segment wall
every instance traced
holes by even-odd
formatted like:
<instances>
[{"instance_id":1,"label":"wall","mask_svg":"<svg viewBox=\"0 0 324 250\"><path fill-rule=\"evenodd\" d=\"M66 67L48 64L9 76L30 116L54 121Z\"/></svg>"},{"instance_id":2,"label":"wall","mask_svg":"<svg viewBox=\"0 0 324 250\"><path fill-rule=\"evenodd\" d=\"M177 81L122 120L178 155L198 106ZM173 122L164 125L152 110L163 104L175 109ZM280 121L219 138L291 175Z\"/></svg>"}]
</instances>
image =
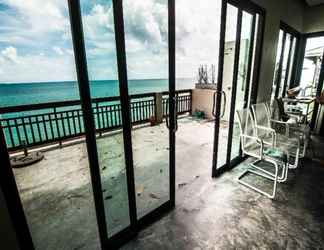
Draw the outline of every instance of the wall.
<instances>
[{"instance_id":1,"label":"wall","mask_svg":"<svg viewBox=\"0 0 324 250\"><path fill-rule=\"evenodd\" d=\"M215 90L207 89L193 89L192 96L192 108L193 114L197 111L202 111L205 113L205 117L208 119L213 119L212 112L214 96Z\"/></svg>"},{"instance_id":2,"label":"wall","mask_svg":"<svg viewBox=\"0 0 324 250\"><path fill-rule=\"evenodd\" d=\"M312 7L308 7L305 9L304 16L304 30L303 28L304 33L309 33L313 32L324 31L324 4L322 5Z\"/></svg>"},{"instance_id":3,"label":"wall","mask_svg":"<svg viewBox=\"0 0 324 250\"><path fill-rule=\"evenodd\" d=\"M281 20L297 30L301 32L303 31L303 16L305 4L300 0L251 0L258 5L266 10L264 41L262 55L261 67L260 72L260 79L258 91L258 102L270 100L273 78L275 63L276 52L277 48L280 23Z\"/></svg>"},{"instance_id":4,"label":"wall","mask_svg":"<svg viewBox=\"0 0 324 250\"><path fill-rule=\"evenodd\" d=\"M16 236L14 231L13 226L10 220L8 212L5 201L3 195L1 188L0 191L0 237L1 241L0 246L1 249L16 250L20 249L18 248Z\"/></svg>"}]
</instances>

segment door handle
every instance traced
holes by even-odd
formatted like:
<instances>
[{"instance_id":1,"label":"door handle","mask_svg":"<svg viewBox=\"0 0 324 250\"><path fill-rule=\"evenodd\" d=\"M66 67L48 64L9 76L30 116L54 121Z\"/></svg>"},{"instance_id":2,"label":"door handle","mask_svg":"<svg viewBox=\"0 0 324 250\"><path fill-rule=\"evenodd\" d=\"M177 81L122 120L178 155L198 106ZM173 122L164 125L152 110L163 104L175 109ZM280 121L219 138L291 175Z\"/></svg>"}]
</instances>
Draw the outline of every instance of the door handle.
<instances>
[{"instance_id":1,"label":"door handle","mask_svg":"<svg viewBox=\"0 0 324 250\"><path fill-rule=\"evenodd\" d=\"M172 132L176 132L178 129L177 113L178 105L178 96L174 96L176 97L170 98L168 100L168 104L166 105L171 106L169 105L173 98L174 104L174 116L175 126ZM170 130L170 125L169 118L170 110L168 115L167 113L166 116L166 125L169 130Z\"/></svg>"},{"instance_id":2,"label":"door handle","mask_svg":"<svg viewBox=\"0 0 324 250\"><path fill-rule=\"evenodd\" d=\"M212 114L216 119L216 105L217 95L217 91L215 91L214 94L213 101ZM225 113L226 103L226 94L222 89L221 94L223 96L224 100L222 111L221 116L220 114L220 118L224 118L223 117Z\"/></svg>"},{"instance_id":3,"label":"door handle","mask_svg":"<svg viewBox=\"0 0 324 250\"><path fill-rule=\"evenodd\" d=\"M222 90L222 92L221 90L224 100L222 113L220 117L221 118L223 118L225 114L226 107L226 103L227 99L226 101L226 95L225 91Z\"/></svg>"}]
</instances>

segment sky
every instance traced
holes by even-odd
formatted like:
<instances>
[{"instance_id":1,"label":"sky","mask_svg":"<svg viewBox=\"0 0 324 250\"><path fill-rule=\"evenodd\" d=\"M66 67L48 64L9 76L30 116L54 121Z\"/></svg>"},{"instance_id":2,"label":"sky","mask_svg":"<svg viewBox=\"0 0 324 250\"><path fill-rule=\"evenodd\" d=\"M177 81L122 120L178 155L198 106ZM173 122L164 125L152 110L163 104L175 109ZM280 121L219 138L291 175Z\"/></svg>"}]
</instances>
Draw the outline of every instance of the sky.
<instances>
[{"instance_id":1,"label":"sky","mask_svg":"<svg viewBox=\"0 0 324 250\"><path fill-rule=\"evenodd\" d=\"M0 0L0 83L63 81L76 80L76 75L68 11L67 1L61 0ZM129 79L168 78L168 55L167 0L124 0L123 4L128 74ZM217 64L218 58L219 35L221 0L208 0L200 1L198 5L196 0L176 0L176 43L177 77L188 78L195 78L199 64ZM82 16L89 75L91 80L117 79L116 54L113 17L111 0L81 0ZM230 41L235 36L235 19L229 27L227 36ZM242 35L247 33L244 29L244 24Z\"/></svg>"}]
</instances>

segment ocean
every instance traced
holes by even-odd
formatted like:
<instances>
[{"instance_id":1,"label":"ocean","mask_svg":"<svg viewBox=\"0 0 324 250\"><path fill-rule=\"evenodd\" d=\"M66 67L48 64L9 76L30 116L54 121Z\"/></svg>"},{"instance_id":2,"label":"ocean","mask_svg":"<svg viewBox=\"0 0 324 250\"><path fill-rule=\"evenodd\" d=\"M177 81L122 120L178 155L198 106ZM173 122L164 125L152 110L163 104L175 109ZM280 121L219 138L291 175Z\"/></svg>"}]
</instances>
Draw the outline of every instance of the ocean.
<instances>
[{"instance_id":1,"label":"ocean","mask_svg":"<svg viewBox=\"0 0 324 250\"><path fill-rule=\"evenodd\" d=\"M53 109L46 109L20 112L16 113L0 114L0 119L6 139L8 148L20 146L25 141L29 145L67 136L80 133L85 130L83 123L75 114L75 112L71 113L72 109L81 108L78 106L73 106L69 107L64 107L56 109L58 122L55 122ZM53 82L31 83L14 83L0 84L0 107L4 107L21 105L73 100L79 100L79 94L77 82L69 81L71 82ZM143 93L168 91L168 79L146 79L144 80L129 80L129 94L138 94ZM117 80L103 80L101 81L92 81L90 84L92 98L119 96L119 86ZM107 124L104 126L116 126L120 125L120 109L119 111L106 113L106 117L102 112L95 115L95 119L96 127L100 128L100 122L103 124L104 117ZM194 88L194 79L177 79L176 84L176 90ZM65 111L70 110L70 118ZM42 114L52 114L49 116L42 116ZM73 131L70 127L74 124ZM10 118L18 118L17 121ZM109 104L117 104L112 102Z\"/></svg>"},{"instance_id":2,"label":"ocean","mask_svg":"<svg viewBox=\"0 0 324 250\"><path fill-rule=\"evenodd\" d=\"M67 82L53 82L31 83L0 83L0 107L42 103L59 101L74 100L79 99L78 84L74 81ZM132 94L167 91L168 89L168 79L145 79L143 80L129 80L129 93ZM102 97L119 96L119 88L117 80L99 80L97 81L91 81L90 85L91 89L91 96L94 98ZM182 78L176 80L176 89L188 89L194 87L194 80Z\"/></svg>"}]
</instances>

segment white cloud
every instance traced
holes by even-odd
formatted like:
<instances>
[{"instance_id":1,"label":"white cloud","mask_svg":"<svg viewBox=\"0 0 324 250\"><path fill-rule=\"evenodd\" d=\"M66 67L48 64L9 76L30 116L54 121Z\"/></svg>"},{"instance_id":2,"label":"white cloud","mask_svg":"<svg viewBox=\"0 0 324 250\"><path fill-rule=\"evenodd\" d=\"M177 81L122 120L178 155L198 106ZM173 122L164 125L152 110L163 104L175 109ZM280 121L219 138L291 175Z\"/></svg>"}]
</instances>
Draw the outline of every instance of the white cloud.
<instances>
[{"instance_id":1,"label":"white cloud","mask_svg":"<svg viewBox=\"0 0 324 250\"><path fill-rule=\"evenodd\" d=\"M113 32L113 15L111 6L105 6L97 4L93 6L93 7L89 13L83 16L83 23L84 27L85 37L88 42L95 42L97 45L97 47L102 47L100 46L107 47L103 44L111 42L108 38Z\"/></svg>"},{"instance_id":2,"label":"white cloud","mask_svg":"<svg viewBox=\"0 0 324 250\"><path fill-rule=\"evenodd\" d=\"M59 0L30 0L26 1L22 0L0 0L0 3L8 8L0 11L0 45L3 49L0 53L0 67L3 73L0 78L0 82L23 82L46 81L69 80L75 80L75 65L72 50L71 52L72 42L68 14L67 1Z\"/></svg>"},{"instance_id":3,"label":"white cloud","mask_svg":"<svg viewBox=\"0 0 324 250\"><path fill-rule=\"evenodd\" d=\"M63 55L64 53L64 52L60 47L54 46L53 49L58 55Z\"/></svg>"},{"instance_id":4,"label":"white cloud","mask_svg":"<svg viewBox=\"0 0 324 250\"><path fill-rule=\"evenodd\" d=\"M164 4L151 0L144 0L140 1L126 0L123 5L124 9L125 31L126 39L130 39L135 38L142 42L146 45L150 44L151 45L161 46L166 45L167 39L167 22L168 18L167 5L167 0Z\"/></svg>"},{"instance_id":5,"label":"white cloud","mask_svg":"<svg viewBox=\"0 0 324 250\"><path fill-rule=\"evenodd\" d=\"M73 56L74 54L73 55L73 50L71 49L65 49L65 52L68 54Z\"/></svg>"},{"instance_id":6,"label":"white cloud","mask_svg":"<svg viewBox=\"0 0 324 250\"><path fill-rule=\"evenodd\" d=\"M8 47L1 51L1 55L3 59L16 64L17 62L18 64L18 60L17 49L11 46Z\"/></svg>"},{"instance_id":7,"label":"white cloud","mask_svg":"<svg viewBox=\"0 0 324 250\"><path fill-rule=\"evenodd\" d=\"M145 73L148 77L155 74L155 77L166 77L165 70L163 69L167 67L165 60L168 52L167 49L167 1L140 0L140 1L127 0L123 2L124 11L125 31L127 63L133 69L137 69L133 75L134 70L130 70L129 78L138 78L139 74L144 77ZM112 6L109 4L105 5L97 4L92 7L88 14L84 14L83 20L88 58L93 59L110 56L111 61L116 61L116 54L113 13ZM90 70L98 72L94 67L90 64ZM111 62L109 67L116 67ZM113 76L107 75L106 78L110 78ZM155 55L160 55L156 58L154 58ZM114 70L108 72L114 72Z\"/></svg>"},{"instance_id":8,"label":"white cloud","mask_svg":"<svg viewBox=\"0 0 324 250\"><path fill-rule=\"evenodd\" d=\"M198 5L195 0L178 0L176 3L176 39L177 77L195 77L199 65L204 64L217 64L218 60L220 27L221 0L210 0L200 1Z\"/></svg>"},{"instance_id":9,"label":"white cloud","mask_svg":"<svg viewBox=\"0 0 324 250\"><path fill-rule=\"evenodd\" d=\"M75 79L72 45L66 0L0 0L0 2L9 6L16 11L17 15L6 13L6 16L0 15L0 23L6 22L8 26L4 28L0 27L0 43L6 44L6 49L12 45L12 49L0 55L1 68L6 74L1 76L0 81L14 81L14 77L21 81L28 81L35 80L46 80L46 73L48 78L58 77L71 80ZM168 69L168 50L167 46L168 36L168 25L167 0L123 0L124 10L127 63L130 78L167 77ZM217 64L218 56L221 0L208 0L200 1L198 5L196 0L176 0L176 15L177 77L195 77L197 67L201 64ZM116 55L113 12L110 0L103 4L94 4L89 10L89 1L83 11L83 22L86 42L89 72L93 79L111 79L116 77ZM229 26L235 28L235 16L230 13ZM230 28L228 37L229 41L235 33L235 29ZM28 49L23 50L17 45L28 46ZM19 66L14 66L14 61L19 62ZM61 73L52 74L53 70Z\"/></svg>"},{"instance_id":10,"label":"white cloud","mask_svg":"<svg viewBox=\"0 0 324 250\"><path fill-rule=\"evenodd\" d=\"M27 55L18 57L19 61L18 64L12 61L7 60L3 60L3 56L0 56L0 68L4 73L1 75L0 82L29 82L42 81L47 82L45 81L75 80L76 78L75 64L74 63L73 57L64 55L59 57L50 57L37 54L39 55Z\"/></svg>"},{"instance_id":11,"label":"white cloud","mask_svg":"<svg viewBox=\"0 0 324 250\"><path fill-rule=\"evenodd\" d=\"M65 31L65 30L69 23L67 17L63 14L67 6L66 1L58 0L27 0L29 1L21 0L3 0L0 2L14 9L18 12L18 17L20 17L28 28L27 32L37 33L38 32L44 33L54 31Z\"/></svg>"}]
</instances>

